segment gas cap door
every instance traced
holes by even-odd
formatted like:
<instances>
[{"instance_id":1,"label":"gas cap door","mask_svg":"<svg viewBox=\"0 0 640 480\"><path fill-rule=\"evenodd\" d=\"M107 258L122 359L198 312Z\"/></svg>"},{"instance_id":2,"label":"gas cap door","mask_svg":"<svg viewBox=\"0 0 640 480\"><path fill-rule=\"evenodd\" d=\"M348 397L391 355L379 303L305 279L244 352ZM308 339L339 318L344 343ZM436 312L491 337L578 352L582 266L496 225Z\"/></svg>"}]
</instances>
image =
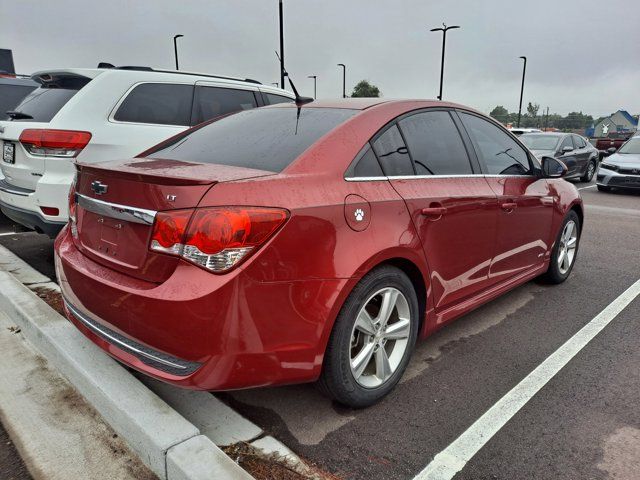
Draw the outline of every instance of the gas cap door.
<instances>
[{"instance_id":1,"label":"gas cap door","mask_svg":"<svg viewBox=\"0 0 640 480\"><path fill-rule=\"evenodd\" d=\"M371 209L368 201L358 195L350 194L345 198L344 213L346 221L349 227L355 231L363 231L369 226L371 218Z\"/></svg>"}]
</instances>

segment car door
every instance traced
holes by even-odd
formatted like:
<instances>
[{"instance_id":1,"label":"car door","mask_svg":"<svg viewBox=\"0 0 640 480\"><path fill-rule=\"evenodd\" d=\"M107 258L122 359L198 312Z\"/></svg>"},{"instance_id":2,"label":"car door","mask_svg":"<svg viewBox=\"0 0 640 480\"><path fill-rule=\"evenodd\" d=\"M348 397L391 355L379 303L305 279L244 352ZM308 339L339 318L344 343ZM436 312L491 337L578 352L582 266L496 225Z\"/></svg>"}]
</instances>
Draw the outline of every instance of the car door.
<instances>
[{"instance_id":1,"label":"car door","mask_svg":"<svg viewBox=\"0 0 640 480\"><path fill-rule=\"evenodd\" d=\"M566 176L575 176L579 171L578 157L577 156L578 153L575 148L572 140L570 135L566 135L560 143L559 148L557 155L557 158L563 162L567 167L568 171ZM565 148L570 148L571 150L565 152Z\"/></svg>"},{"instance_id":2,"label":"car door","mask_svg":"<svg viewBox=\"0 0 640 480\"><path fill-rule=\"evenodd\" d=\"M490 278L495 284L528 272L543 264L549 251L551 241L550 237L554 202L547 181L539 175L539 168L523 147L501 127L496 124L469 112L460 111L459 116L473 144L487 181L497 196L499 211L497 219L497 232L494 253L489 273Z\"/></svg>"},{"instance_id":3,"label":"car door","mask_svg":"<svg viewBox=\"0 0 640 480\"><path fill-rule=\"evenodd\" d=\"M574 145L574 149L576 160L578 173L582 174L586 172L590 154L585 141L579 136L574 134L572 137Z\"/></svg>"},{"instance_id":4,"label":"car door","mask_svg":"<svg viewBox=\"0 0 640 480\"><path fill-rule=\"evenodd\" d=\"M480 173L478 165L474 166L475 158L471 158L454 119L449 110L423 110L403 117L373 141L373 147L385 173L398 193L404 199L422 243L431 274L431 287L436 311L442 311L486 288L493 249L497 216L497 197Z\"/></svg>"}]
</instances>

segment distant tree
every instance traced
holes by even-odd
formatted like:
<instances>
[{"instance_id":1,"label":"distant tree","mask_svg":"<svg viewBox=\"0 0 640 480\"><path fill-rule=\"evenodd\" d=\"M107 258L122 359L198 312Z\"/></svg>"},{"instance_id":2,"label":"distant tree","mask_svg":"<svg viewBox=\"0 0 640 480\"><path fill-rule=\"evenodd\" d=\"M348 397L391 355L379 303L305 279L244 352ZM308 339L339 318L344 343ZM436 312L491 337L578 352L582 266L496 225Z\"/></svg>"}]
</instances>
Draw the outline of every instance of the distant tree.
<instances>
[{"instance_id":1,"label":"distant tree","mask_svg":"<svg viewBox=\"0 0 640 480\"><path fill-rule=\"evenodd\" d=\"M539 104L533 104L529 101L527 108L527 112L530 116L534 118L537 117L537 114L539 110L540 106Z\"/></svg>"},{"instance_id":2,"label":"distant tree","mask_svg":"<svg viewBox=\"0 0 640 480\"><path fill-rule=\"evenodd\" d=\"M369 98L374 97L380 97L381 93L378 87L372 84L366 80L361 80L354 88L351 97L357 97L361 98L365 97Z\"/></svg>"},{"instance_id":3,"label":"distant tree","mask_svg":"<svg viewBox=\"0 0 640 480\"><path fill-rule=\"evenodd\" d=\"M490 112L490 116L499 121L505 123L507 123L509 114L508 110L504 107L500 105L498 105Z\"/></svg>"}]
</instances>

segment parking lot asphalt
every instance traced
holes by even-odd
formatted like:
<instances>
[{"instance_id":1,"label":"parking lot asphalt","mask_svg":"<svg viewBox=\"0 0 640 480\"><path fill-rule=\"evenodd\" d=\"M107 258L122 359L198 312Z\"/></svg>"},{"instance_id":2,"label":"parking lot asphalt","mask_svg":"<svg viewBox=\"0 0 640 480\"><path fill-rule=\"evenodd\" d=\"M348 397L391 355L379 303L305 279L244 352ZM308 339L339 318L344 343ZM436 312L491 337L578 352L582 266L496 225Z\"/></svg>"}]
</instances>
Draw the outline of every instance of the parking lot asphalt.
<instances>
[{"instance_id":1,"label":"parking lot asphalt","mask_svg":"<svg viewBox=\"0 0 640 480\"><path fill-rule=\"evenodd\" d=\"M550 286L534 280L469 314L418 344L408 370L396 389L379 404L364 410L350 410L330 402L309 385L257 389L217 395L303 457L344 479L411 479L510 390L612 302L640 277L640 193L599 193L594 185L578 184L586 206L586 219L577 262L570 278L560 286ZM637 398L640 393L639 350L637 342L640 332L640 297L635 299L488 441L455 478L465 479L562 478L636 478L640 467L640 421ZM34 233L0 235L0 242L47 276L54 277L51 239ZM10 221L0 220L0 233L11 231Z\"/></svg>"}]
</instances>

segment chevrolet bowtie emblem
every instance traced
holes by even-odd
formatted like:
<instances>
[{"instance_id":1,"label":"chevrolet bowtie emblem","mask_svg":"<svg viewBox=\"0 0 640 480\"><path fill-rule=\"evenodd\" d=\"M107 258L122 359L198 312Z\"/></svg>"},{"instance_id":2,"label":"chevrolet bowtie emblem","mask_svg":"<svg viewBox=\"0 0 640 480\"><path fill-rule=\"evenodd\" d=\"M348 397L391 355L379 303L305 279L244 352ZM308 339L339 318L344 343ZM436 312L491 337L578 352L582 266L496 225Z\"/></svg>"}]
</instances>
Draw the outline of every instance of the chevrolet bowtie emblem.
<instances>
[{"instance_id":1,"label":"chevrolet bowtie emblem","mask_svg":"<svg viewBox=\"0 0 640 480\"><path fill-rule=\"evenodd\" d=\"M99 181L96 180L91 183L91 188L94 193L98 195L101 195L107 193L108 189L108 185L103 184Z\"/></svg>"}]
</instances>

